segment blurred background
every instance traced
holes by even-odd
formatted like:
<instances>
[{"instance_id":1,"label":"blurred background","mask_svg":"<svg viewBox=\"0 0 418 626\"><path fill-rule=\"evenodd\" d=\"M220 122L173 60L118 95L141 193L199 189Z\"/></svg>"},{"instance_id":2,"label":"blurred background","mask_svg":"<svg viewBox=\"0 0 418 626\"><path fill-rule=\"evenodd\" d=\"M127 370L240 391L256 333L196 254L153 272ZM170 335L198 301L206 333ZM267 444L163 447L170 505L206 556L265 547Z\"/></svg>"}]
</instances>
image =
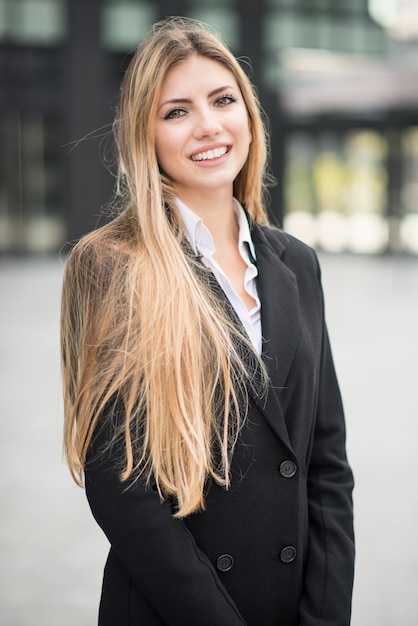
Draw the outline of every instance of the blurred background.
<instances>
[{"instance_id":1,"label":"blurred background","mask_svg":"<svg viewBox=\"0 0 418 626\"><path fill-rule=\"evenodd\" d=\"M356 512L358 555L352 626L415 626L418 622L418 509L416 455L418 404L416 396L418 330L418 0L77 0L0 0L0 422L3 434L0 440L0 623L9 626L88 626L95 623L102 569L108 546L91 518L83 493L72 484L61 457L62 414L59 381L59 302L65 242L75 240L101 222L101 207L111 199L114 177L111 129L122 74L148 26L167 15L183 15L203 20L219 30L236 55L251 60L251 74L271 123L272 167L278 185L271 189L271 218L318 250L321 261L330 332L347 414L349 456L357 477Z\"/></svg>"},{"instance_id":2,"label":"blurred background","mask_svg":"<svg viewBox=\"0 0 418 626\"><path fill-rule=\"evenodd\" d=\"M380 254L385 251L418 254L418 4L416 0L262 0L258 2L229 0L155 1L151 0L0 0L0 251L4 253L43 253L59 250L64 239L73 240L96 225L100 205L110 200L113 184L111 126L122 73L148 25L167 15L176 14L198 18L217 27L237 55L251 59L253 78L272 125L273 170L279 184L272 192L271 212L284 227L326 251Z\"/></svg>"}]
</instances>

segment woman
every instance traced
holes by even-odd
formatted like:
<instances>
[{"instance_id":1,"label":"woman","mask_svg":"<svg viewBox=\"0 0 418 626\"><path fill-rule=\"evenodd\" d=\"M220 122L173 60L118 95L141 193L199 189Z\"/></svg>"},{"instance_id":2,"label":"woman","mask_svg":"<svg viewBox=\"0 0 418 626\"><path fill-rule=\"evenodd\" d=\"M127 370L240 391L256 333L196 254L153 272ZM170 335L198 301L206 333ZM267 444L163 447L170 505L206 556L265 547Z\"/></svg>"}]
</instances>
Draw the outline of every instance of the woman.
<instances>
[{"instance_id":1,"label":"woman","mask_svg":"<svg viewBox=\"0 0 418 626\"><path fill-rule=\"evenodd\" d=\"M108 537L111 547L105 570L99 616L100 626L148 625L251 626L343 626L349 624L353 566L352 475L346 459L344 417L325 326L319 267L313 250L279 230L268 227L263 204L266 164L266 138L256 97L248 79L233 56L218 39L195 21L170 19L156 25L139 48L124 78L115 126L120 168L118 190L122 208L113 221L82 239L70 253L65 273L62 307L62 349L65 410L65 448L71 471L80 484L83 478L92 513Z\"/></svg>"}]
</instances>

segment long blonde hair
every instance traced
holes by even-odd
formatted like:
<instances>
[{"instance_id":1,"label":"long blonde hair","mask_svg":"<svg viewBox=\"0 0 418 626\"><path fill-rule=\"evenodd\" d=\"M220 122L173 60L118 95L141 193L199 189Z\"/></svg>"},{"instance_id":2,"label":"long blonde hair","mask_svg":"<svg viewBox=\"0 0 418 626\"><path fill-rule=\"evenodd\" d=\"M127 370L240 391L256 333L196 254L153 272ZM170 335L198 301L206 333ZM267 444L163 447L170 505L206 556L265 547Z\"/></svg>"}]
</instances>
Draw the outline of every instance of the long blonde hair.
<instances>
[{"instance_id":1,"label":"long blonde hair","mask_svg":"<svg viewBox=\"0 0 418 626\"><path fill-rule=\"evenodd\" d=\"M234 182L234 194L257 222L267 222L263 204L267 152L266 133L253 87L237 61L217 36L196 21L179 18L171 18L155 25L137 51L123 79L119 107L115 122L115 135L119 158L119 169L116 199L124 208L114 220L81 239L70 253L65 270L62 298L61 336L64 403L64 449L73 478L81 485L92 436L102 420L110 419L109 408L114 400L123 418L114 421L113 438L123 437L125 452L121 461L121 481L135 480L142 476L155 485L162 498L171 497L176 505L176 516L183 517L204 507L204 489L209 476L228 489L231 457L245 413L248 358L254 362L258 359L247 339L241 335L210 288L207 272L184 248L181 223L174 203L175 191L172 181L159 170L154 141L154 126L159 95L167 72L175 65L193 54L216 60L233 73L241 90L249 116L252 138L247 162Z\"/></svg>"}]
</instances>

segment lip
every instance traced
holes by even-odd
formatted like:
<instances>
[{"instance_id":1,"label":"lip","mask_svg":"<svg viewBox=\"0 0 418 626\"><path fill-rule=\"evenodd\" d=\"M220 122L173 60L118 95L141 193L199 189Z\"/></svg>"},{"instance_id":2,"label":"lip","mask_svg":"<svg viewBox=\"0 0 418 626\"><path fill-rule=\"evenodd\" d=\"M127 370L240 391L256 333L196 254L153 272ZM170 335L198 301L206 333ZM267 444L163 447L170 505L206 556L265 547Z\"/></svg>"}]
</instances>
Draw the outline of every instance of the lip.
<instances>
[{"instance_id":1,"label":"lip","mask_svg":"<svg viewBox=\"0 0 418 626\"><path fill-rule=\"evenodd\" d=\"M189 158L195 163L201 164L215 161L216 162L228 155L231 150L232 145L225 142L218 142L213 144L202 146L197 149L190 154ZM222 148L226 148L226 152L222 155L214 159L207 159L200 161L196 161L192 158L201 153L213 151Z\"/></svg>"}]
</instances>

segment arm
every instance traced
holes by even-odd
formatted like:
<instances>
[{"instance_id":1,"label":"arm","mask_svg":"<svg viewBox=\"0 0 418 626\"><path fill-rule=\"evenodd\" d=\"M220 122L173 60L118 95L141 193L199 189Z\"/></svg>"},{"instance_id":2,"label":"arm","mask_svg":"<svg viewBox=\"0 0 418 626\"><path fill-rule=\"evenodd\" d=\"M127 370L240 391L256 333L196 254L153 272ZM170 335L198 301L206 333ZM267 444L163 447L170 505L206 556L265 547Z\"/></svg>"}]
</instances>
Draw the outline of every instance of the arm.
<instances>
[{"instance_id":1,"label":"arm","mask_svg":"<svg viewBox=\"0 0 418 626\"><path fill-rule=\"evenodd\" d=\"M312 449L308 473L309 541L308 555L304 576L304 592L300 608L300 626L348 626L350 622L354 561L354 543L352 498L353 480L352 473L347 461L345 446L345 424L342 404L326 327L324 322L316 421Z\"/></svg>"},{"instance_id":2,"label":"arm","mask_svg":"<svg viewBox=\"0 0 418 626\"><path fill-rule=\"evenodd\" d=\"M118 455L116 446L104 454L97 454L109 439L109 433L101 427L93 442L86 468L86 492L93 515L105 533L115 552L135 584L146 597L165 623L171 625L192 626L241 626L245 624L234 603L224 588L208 558L198 549L192 536L182 521L173 518L169 502L161 503L159 496L151 487L146 487L140 480L128 488L126 483L121 484L116 469Z\"/></svg>"}]
</instances>

